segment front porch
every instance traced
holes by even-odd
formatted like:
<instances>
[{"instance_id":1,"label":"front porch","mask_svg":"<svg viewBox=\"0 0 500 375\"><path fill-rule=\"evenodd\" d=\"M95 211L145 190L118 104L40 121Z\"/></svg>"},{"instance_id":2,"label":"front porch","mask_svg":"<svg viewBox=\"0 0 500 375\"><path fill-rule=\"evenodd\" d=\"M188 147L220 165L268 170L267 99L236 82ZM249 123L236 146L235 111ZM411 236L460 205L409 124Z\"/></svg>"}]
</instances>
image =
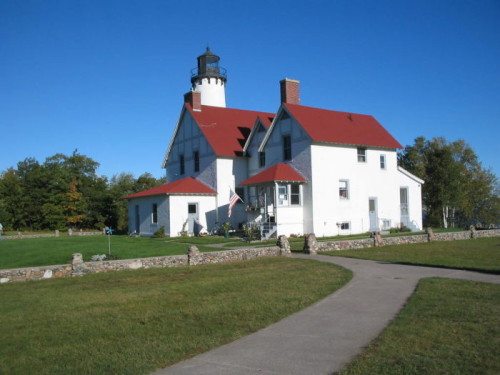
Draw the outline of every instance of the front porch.
<instances>
[{"instance_id":1,"label":"front porch","mask_svg":"<svg viewBox=\"0 0 500 375\"><path fill-rule=\"evenodd\" d=\"M247 201L246 210L248 223L255 223L259 228L261 239L277 238L279 235L304 234L304 226L303 191L302 186L306 181L303 177L288 164L280 163L242 182L241 185L246 186L247 190Z\"/></svg>"}]
</instances>

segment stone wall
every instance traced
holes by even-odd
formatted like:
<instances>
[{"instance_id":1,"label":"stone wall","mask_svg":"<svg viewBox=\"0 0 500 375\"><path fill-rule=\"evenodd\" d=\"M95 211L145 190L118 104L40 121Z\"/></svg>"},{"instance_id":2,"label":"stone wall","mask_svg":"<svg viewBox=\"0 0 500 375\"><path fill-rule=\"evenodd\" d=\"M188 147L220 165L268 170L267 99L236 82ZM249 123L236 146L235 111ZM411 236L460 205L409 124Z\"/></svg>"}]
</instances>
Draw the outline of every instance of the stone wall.
<instances>
[{"instance_id":1,"label":"stone wall","mask_svg":"<svg viewBox=\"0 0 500 375\"><path fill-rule=\"evenodd\" d=\"M13 239L19 239L42 238L47 238L60 237L60 231L55 229L54 233L34 234L24 234L18 231L16 235L5 235L0 238L8 240ZM70 229L68 231L68 236L92 236L101 235L105 234L104 230L102 231L74 231Z\"/></svg>"},{"instance_id":2,"label":"stone wall","mask_svg":"<svg viewBox=\"0 0 500 375\"><path fill-rule=\"evenodd\" d=\"M290 256L290 246L286 237L282 236L279 241L279 246L256 248L242 248L231 250L200 253L196 246L191 246L186 255L167 256L133 259L107 261L87 262L83 261L81 254L73 254L73 264L34 267L0 270L0 283L21 281L80 276L93 273L123 270L128 270L208 264L247 260L261 257ZM365 239L319 242L311 238L306 238L305 243L308 247L307 252L313 254L319 251L346 250L388 245L396 245L434 241L466 240L471 238L494 237L500 236L500 229L478 231L471 229L471 231L439 233L434 234L431 230L425 234L394 237L377 237Z\"/></svg>"},{"instance_id":3,"label":"stone wall","mask_svg":"<svg viewBox=\"0 0 500 375\"><path fill-rule=\"evenodd\" d=\"M428 229L428 233L424 234L393 237L385 237L375 236L369 239L347 240L339 241L317 242L317 251L325 251L346 250L391 245L398 245L429 242L434 241L445 241L464 240L474 238L495 237L500 236L500 229L484 230L476 230L472 228L468 231L453 232L437 233L433 233L431 229ZM310 249L306 249L307 245L305 243L304 251L310 253ZM307 244L307 237L305 242Z\"/></svg>"},{"instance_id":4,"label":"stone wall","mask_svg":"<svg viewBox=\"0 0 500 375\"><path fill-rule=\"evenodd\" d=\"M185 255L167 256L119 260L88 262L83 261L81 254L73 254L73 259L72 264L34 267L0 270L0 283L34 280L41 280L55 278L82 276L88 274L113 271L142 269L171 267L228 262L253 259L261 257L265 257L285 255L289 255L289 250L283 249L277 246L272 247L239 249L212 252L200 253L197 248Z\"/></svg>"}]
</instances>

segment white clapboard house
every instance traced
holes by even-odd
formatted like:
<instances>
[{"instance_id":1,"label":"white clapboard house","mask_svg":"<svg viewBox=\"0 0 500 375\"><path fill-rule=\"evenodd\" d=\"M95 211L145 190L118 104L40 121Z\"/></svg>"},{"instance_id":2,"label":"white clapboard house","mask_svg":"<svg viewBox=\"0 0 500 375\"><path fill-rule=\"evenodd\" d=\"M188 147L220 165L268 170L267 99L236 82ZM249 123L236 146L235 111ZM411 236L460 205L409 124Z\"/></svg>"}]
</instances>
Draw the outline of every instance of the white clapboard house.
<instances>
[{"instance_id":1,"label":"white clapboard house","mask_svg":"<svg viewBox=\"0 0 500 375\"><path fill-rule=\"evenodd\" d=\"M219 65L219 57L208 50L198 58L198 66L191 77L192 89L184 97L184 104L163 161L169 183L162 186L127 196L129 203L129 231L150 236L162 226L169 236L178 236L182 231L195 235L229 221L235 229L250 221L261 228L264 238L269 236L314 233L318 236L327 236L375 231L404 226L414 230L422 229L421 185L423 181L397 165L397 149L402 147L373 116L302 106L300 102L298 80L285 79L280 82L281 104L276 113L269 113L227 108L225 102L226 71ZM235 192L241 199L235 199Z\"/></svg>"}]
</instances>

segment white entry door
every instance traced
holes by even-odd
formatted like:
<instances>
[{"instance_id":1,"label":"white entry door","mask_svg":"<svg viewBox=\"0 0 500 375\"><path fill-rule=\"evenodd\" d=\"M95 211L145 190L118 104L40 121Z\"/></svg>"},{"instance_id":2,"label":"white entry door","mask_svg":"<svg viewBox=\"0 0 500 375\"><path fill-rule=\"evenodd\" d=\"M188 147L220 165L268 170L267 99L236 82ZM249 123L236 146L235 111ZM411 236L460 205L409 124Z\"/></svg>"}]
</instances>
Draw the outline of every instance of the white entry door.
<instances>
[{"instance_id":1,"label":"white entry door","mask_svg":"<svg viewBox=\"0 0 500 375\"><path fill-rule=\"evenodd\" d=\"M192 234L197 235L199 234L199 230L198 218L199 220L198 211L198 204L196 203L188 203L188 232Z\"/></svg>"},{"instance_id":2,"label":"white entry door","mask_svg":"<svg viewBox=\"0 0 500 375\"><path fill-rule=\"evenodd\" d=\"M378 231L379 229L378 224L377 203L377 198L372 197L370 198L369 199L369 213L370 231Z\"/></svg>"}]
</instances>

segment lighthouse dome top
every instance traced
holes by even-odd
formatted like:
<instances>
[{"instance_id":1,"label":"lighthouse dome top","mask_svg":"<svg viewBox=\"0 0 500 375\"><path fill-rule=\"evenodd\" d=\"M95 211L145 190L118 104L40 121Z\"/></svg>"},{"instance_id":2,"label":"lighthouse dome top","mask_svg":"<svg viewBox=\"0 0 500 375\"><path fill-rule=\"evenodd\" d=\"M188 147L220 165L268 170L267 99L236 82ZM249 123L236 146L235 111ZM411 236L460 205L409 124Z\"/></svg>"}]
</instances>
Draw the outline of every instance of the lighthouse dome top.
<instances>
[{"instance_id":1,"label":"lighthouse dome top","mask_svg":"<svg viewBox=\"0 0 500 375\"><path fill-rule=\"evenodd\" d=\"M213 53L210 49L210 47L207 47L205 52L197 58L198 62L197 67L191 70L191 80L192 84L193 84L200 79L205 78L214 78L219 79L225 82L227 79L226 69L219 66L220 57Z\"/></svg>"},{"instance_id":2,"label":"lighthouse dome top","mask_svg":"<svg viewBox=\"0 0 500 375\"><path fill-rule=\"evenodd\" d=\"M205 59L206 62L211 63L218 62L220 59L220 57L216 55L212 52L211 51L209 45L208 47L207 45L206 50L202 55L198 56L198 59Z\"/></svg>"}]
</instances>

